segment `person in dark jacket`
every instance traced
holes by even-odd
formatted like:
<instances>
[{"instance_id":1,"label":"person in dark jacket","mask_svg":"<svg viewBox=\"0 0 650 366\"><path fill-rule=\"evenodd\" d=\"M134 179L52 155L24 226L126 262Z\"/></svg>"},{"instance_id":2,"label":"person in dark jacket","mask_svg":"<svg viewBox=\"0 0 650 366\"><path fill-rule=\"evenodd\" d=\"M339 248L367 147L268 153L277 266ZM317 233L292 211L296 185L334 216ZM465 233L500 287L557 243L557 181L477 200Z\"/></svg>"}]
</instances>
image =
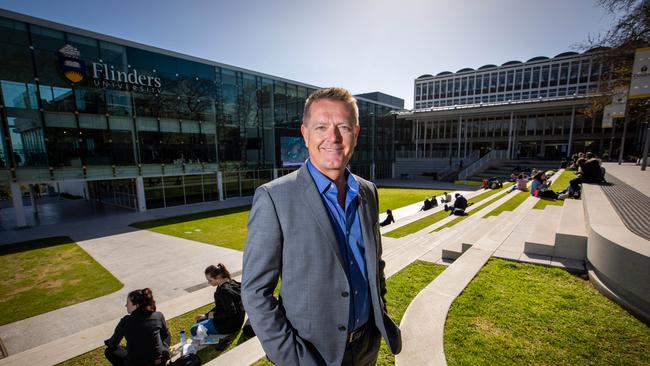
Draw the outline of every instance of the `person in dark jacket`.
<instances>
[{"instance_id":1,"label":"person in dark jacket","mask_svg":"<svg viewBox=\"0 0 650 366\"><path fill-rule=\"evenodd\" d=\"M229 272L223 264L219 263L217 266L211 265L205 269L205 276L208 283L212 286L216 286L217 288L214 294L215 307L211 311L204 315L200 315L195 318L197 322L190 329L192 336L196 336L199 325L203 325L207 330L207 334L218 335L223 335L235 333L241 328L244 322L245 313L241 298L241 287L240 283L232 279Z\"/></svg>"},{"instance_id":2,"label":"person in dark jacket","mask_svg":"<svg viewBox=\"0 0 650 366\"><path fill-rule=\"evenodd\" d=\"M171 337L167 327L165 319L162 313L156 311L156 306L151 289L147 288L130 292L127 297L126 307L128 314L119 321L112 336L104 342L107 347L105 351L105 356L112 365L141 366L164 365L170 357L169 348ZM121 346L120 341L126 337L126 347Z\"/></svg>"}]
</instances>

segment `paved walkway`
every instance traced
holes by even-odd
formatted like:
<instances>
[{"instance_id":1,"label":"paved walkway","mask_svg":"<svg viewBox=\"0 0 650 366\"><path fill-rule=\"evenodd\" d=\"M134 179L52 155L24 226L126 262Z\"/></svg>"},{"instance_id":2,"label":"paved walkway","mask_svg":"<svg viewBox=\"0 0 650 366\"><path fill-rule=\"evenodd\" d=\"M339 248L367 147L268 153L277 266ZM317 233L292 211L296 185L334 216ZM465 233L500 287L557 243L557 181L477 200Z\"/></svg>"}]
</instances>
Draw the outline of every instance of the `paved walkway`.
<instances>
[{"instance_id":1,"label":"paved walkway","mask_svg":"<svg viewBox=\"0 0 650 366\"><path fill-rule=\"evenodd\" d=\"M603 165L606 169L607 174L610 174L641 192L647 196L650 196L650 168L645 171L641 171L639 166L632 163L624 163L620 165L616 163L603 163Z\"/></svg>"},{"instance_id":2,"label":"paved walkway","mask_svg":"<svg viewBox=\"0 0 650 366\"><path fill-rule=\"evenodd\" d=\"M151 287L158 303L163 303L188 294L186 289L206 282L202 271L209 265L222 262L233 272L241 271L242 253L237 251L144 230L129 227L129 223L190 213L250 204L251 196L206 204L164 209L140 213L131 213L67 224L43 226L4 232L0 240L1 244L53 236L69 236L125 285L122 289L114 293L16 322L0 326L0 336L11 355L118 318L125 313L124 302L128 292L136 288ZM207 296L205 303L212 302L211 296ZM196 307L187 307L186 312Z\"/></svg>"}]
</instances>

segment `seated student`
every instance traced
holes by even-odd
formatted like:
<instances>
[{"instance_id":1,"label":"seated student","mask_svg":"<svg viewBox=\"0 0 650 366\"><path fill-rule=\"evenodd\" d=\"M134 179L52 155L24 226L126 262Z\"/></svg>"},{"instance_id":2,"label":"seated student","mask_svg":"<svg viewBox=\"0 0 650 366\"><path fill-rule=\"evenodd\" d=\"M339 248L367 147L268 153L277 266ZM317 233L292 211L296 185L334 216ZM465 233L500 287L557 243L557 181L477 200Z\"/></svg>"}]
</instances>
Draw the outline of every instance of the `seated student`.
<instances>
[{"instance_id":1,"label":"seated student","mask_svg":"<svg viewBox=\"0 0 650 366\"><path fill-rule=\"evenodd\" d=\"M481 189L489 189L489 180L487 179L483 179L482 182Z\"/></svg>"},{"instance_id":2,"label":"seated student","mask_svg":"<svg viewBox=\"0 0 650 366\"><path fill-rule=\"evenodd\" d=\"M461 216L465 215L465 211L468 206L469 206L468 202L465 197L458 193L455 194L455 199L454 203L452 207L447 207L449 206L445 205L445 211L451 211L449 215L454 215Z\"/></svg>"},{"instance_id":3,"label":"seated student","mask_svg":"<svg viewBox=\"0 0 650 366\"><path fill-rule=\"evenodd\" d=\"M437 199L435 195L434 194L430 200L431 204L432 204L432 208L438 207L438 204Z\"/></svg>"},{"instance_id":4,"label":"seated student","mask_svg":"<svg viewBox=\"0 0 650 366\"><path fill-rule=\"evenodd\" d=\"M550 189L546 176L542 171L535 173L531 186L531 196L548 198L557 199L562 199L566 198L567 194L559 194Z\"/></svg>"},{"instance_id":5,"label":"seated student","mask_svg":"<svg viewBox=\"0 0 650 366\"><path fill-rule=\"evenodd\" d=\"M450 203L451 201L451 195L446 192L444 192L440 202L443 203Z\"/></svg>"},{"instance_id":6,"label":"seated student","mask_svg":"<svg viewBox=\"0 0 650 366\"><path fill-rule=\"evenodd\" d=\"M497 177L491 177L489 181L489 185L490 189L497 189L502 188L503 184Z\"/></svg>"},{"instance_id":7,"label":"seated student","mask_svg":"<svg viewBox=\"0 0 650 366\"><path fill-rule=\"evenodd\" d=\"M244 322L245 312L241 298L241 284L231 278L230 273L223 264L219 263L217 266L211 265L206 268L204 272L208 284L217 287L214 294L215 307L206 314L195 317L197 322L190 329L191 335L196 337L198 326L202 325L206 328L209 335L223 335L235 333L241 328Z\"/></svg>"},{"instance_id":8,"label":"seated student","mask_svg":"<svg viewBox=\"0 0 650 366\"><path fill-rule=\"evenodd\" d=\"M395 222L394 218L390 209L387 209L386 213L387 215L385 219L380 223L380 226L386 226L390 224Z\"/></svg>"},{"instance_id":9,"label":"seated student","mask_svg":"<svg viewBox=\"0 0 650 366\"><path fill-rule=\"evenodd\" d=\"M425 211L431 209L433 206L433 204L429 199L425 199L423 203L423 205L420 210L421 211Z\"/></svg>"},{"instance_id":10,"label":"seated student","mask_svg":"<svg viewBox=\"0 0 650 366\"><path fill-rule=\"evenodd\" d=\"M169 347L171 339L163 314L156 311L156 307L152 292L149 288L133 291L128 294L126 302L127 315L122 318L116 327L112 336L104 342L107 347L105 351L105 356L112 365L164 365L170 357ZM124 337L127 344L125 348L119 344Z\"/></svg>"},{"instance_id":11,"label":"seated student","mask_svg":"<svg viewBox=\"0 0 650 366\"><path fill-rule=\"evenodd\" d=\"M525 191L527 190L527 186L528 180L529 179L525 178L523 174L521 174L517 177L516 184L516 189L521 191Z\"/></svg>"}]
</instances>

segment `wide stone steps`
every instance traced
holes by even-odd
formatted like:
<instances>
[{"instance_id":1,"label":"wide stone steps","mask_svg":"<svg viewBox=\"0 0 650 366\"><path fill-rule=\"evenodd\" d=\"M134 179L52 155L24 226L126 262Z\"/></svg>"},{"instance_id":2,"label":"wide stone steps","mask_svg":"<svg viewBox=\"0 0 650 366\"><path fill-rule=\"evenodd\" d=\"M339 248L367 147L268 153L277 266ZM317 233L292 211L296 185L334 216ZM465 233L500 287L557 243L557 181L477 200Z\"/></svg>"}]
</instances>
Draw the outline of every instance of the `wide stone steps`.
<instances>
[{"instance_id":1,"label":"wide stone steps","mask_svg":"<svg viewBox=\"0 0 650 366\"><path fill-rule=\"evenodd\" d=\"M539 255L543 256L579 260L584 261L586 257L587 245L587 236L582 201L569 199L565 201L563 206L548 206L542 211L542 215L538 221L534 223L533 228L527 237L524 244L524 253L531 255Z\"/></svg>"},{"instance_id":2,"label":"wide stone steps","mask_svg":"<svg viewBox=\"0 0 650 366\"><path fill-rule=\"evenodd\" d=\"M464 229L460 234L452 238L451 242L442 249L442 259L449 260L454 260L456 259L470 248L483 236L489 231L497 217L493 216L487 219L476 220L475 223L462 225Z\"/></svg>"},{"instance_id":3,"label":"wide stone steps","mask_svg":"<svg viewBox=\"0 0 650 366\"><path fill-rule=\"evenodd\" d=\"M586 229L585 217L582 200L566 200L564 203L562 217L556 233L554 256L573 259L585 260L587 251L587 241L588 237Z\"/></svg>"},{"instance_id":4,"label":"wide stone steps","mask_svg":"<svg viewBox=\"0 0 650 366\"><path fill-rule=\"evenodd\" d=\"M524 248L524 252L528 254L532 254L549 256L553 256L555 241L555 234L561 218L562 208L561 206L547 206L542 212L541 216L537 221L525 242Z\"/></svg>"}]
</instances>

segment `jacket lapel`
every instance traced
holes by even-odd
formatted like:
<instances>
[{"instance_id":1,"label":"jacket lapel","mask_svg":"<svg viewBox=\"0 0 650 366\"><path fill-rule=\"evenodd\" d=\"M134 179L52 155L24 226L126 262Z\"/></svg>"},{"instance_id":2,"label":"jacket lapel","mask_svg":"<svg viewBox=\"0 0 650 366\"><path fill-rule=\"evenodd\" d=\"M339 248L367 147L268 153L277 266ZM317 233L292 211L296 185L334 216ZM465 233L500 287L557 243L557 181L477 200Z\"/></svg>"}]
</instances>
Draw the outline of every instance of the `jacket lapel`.
<instances>
[{"instance_id":1,"label":"jacket lapel","mask_svg":"<svg viewBox=\"0 0 650 366\"><path fill-rule=\"evenodd\" d=\"M360 217L364 242L366 264L369 281L376 274L377 256L376 246L372 220L371 215L371 210L369 206L369 199L375 199L367 192L367 188L364 183L359 182L359 199L358 203L359 205L358 212Z\"/></svg>"},{"instance_id":2,"label":"jacket lapel","mask_svg":"<svg viewBox=\"0 0 650 366\"><path fill-rule=\"evenodd\" d=\"M304 163L299 170L297 179L299 186L303 188L299 193L304 204L312 214L319 228L323 235L324 241L328 244L335 254L341 266L343 262L336 238L329 215L326 210L316 186L308 170L307 166Z\"/></svg>"}]
</instances>

